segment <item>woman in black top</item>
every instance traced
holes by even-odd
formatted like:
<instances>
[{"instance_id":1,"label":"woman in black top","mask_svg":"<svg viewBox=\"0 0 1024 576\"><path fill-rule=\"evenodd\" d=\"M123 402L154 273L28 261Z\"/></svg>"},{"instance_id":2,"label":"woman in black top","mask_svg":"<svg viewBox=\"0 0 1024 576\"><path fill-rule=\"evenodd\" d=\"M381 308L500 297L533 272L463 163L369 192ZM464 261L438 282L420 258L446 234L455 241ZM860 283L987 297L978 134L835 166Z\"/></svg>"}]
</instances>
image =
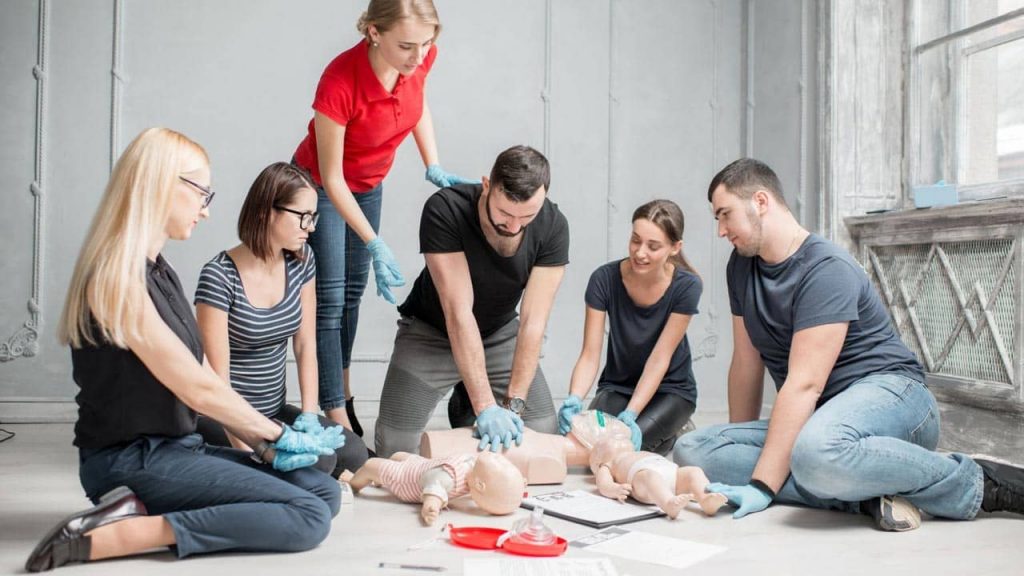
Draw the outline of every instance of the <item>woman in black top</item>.
<instances>
[{"instance_id":1,"label":"woman in black top","mask_svg":"<svg viewBox=\"0 0 1024 576\"><path fill-rule=\"evenodd\" d=\"M607 360L598 382L598 390L590 408L614 414L631 428L634 449L667 454L695 409L697 394L686 330L697 308L702 289L701 281L682 253L683 213L676 203L668 200L655 200L638 207L633 214L628 258L613 261L599 267L591 276L586 293L586 312L583 348L572 374L569 396L559 411L559 430L563 435L569 431L572 416L582 410L582 402L598 374L606 317L609 324Z\"/></svg>"},{"instance_id":2,"label":"woman in black top","mask_svg":"<svg viewBox=\"0 0 1024 576\"><path fill-rule=\"evenodd\" d=\"M199 145L172 130L153 128L142 132L127 148L116 165L77 262L58 334L72 349L73 378L80 388L74 444L80 448L80 479L87 495L98 506L69 516L46 535L26 562L28 571L46 570L68 563L130 555L159 546L173 546L179 557L222 550L296 551L314 547L325 538L339 506L339 486L330 476L310 468L320 454L331 454L341 441L339 433L327 430L317 434L300 433L265 418L229 387L206 363L196 323L175 272L159 253L168 239L187 240L212 198L207 154ZM206 446L195 433L196 411L210 415L255 449L251 452Z\"/></svg>"}]
</instances>

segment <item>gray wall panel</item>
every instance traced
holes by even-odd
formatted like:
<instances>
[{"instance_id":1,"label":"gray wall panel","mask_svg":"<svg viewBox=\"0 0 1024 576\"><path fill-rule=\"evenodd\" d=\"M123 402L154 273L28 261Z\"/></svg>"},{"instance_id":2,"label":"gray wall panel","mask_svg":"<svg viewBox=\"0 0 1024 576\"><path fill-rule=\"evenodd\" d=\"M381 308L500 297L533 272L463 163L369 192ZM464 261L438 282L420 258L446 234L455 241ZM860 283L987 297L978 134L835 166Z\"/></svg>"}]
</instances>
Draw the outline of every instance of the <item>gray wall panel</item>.
<instances>
[{"instance_id":1,"label":"gray wall panel","mask_svg":"<svg viewBox=\"0 0 1024 576\"><path fill-rule=\"evenodd\" d=\"M0 181L3 187L0 226L5 240L0 261L0 278L5 279L0 295L0 342L6 341L28 317L27 304L32 294L32 269L33 199L29 188L34 178L36 88L37 84L32 72L37 60L38 36L37 32L38 8L32 2L21 2L11 6L0 20L0 38L4 38L0 59L0 98L5 110L0 117Z\"/></svg>"},{"instance_id":2,"label":"gray wall panel","mask_svg":"<svg viewBox=\"0 0 1024 576\"><path fill-rule=\"evenodd\" d=\"M590 273L606 260L626 255L631 210L648 199L663 196L679 201L687 215L686 252L705 279L705 296L690 331L704 411L725 408L725 374L730 352L729 315L723 273L731 247L717 238L704 193L712 174L744 151L746 4L738 1L651 2L554 0L456 2L436 0L445 27L438 42L440 53L427 88L443 166L456 173L474 178L487 173L498 151L521 142L545 150L554 167L551 195L571 221L571 263L553 311L542 361L555 397L563 396L582 340L583 295ZM165 250L191 293L201 265L218 251L235 244L235 217L253 177L268 162L288 159L304 133L317 80L330 59L359 40L354 27L362 2L184 1L124 2L121 17L122 80L115 149L119 152L140 129L157 123L181 130L203 144L210 154L217 197L210 217L187 244L172 243ZM45 205L43 330L39 355L0 364L0 418L66 418L73 415L68 353L55 344L54 328L75 256L108 174L111 143L115 2L52 2L48 164L49 196ZM31 267L31 198L23 191L32 175L34 116L35 3L4 3L1 71L4 101L1 173L16 180L9 195L18 214L2 222L5 244L13 258L4 258L0 335L11 333L24 322ZM755 134L781 136L755 142L755 150L771 152L786 180L799 160L799 107L792 100L799 55L791 38L761 41L754 64L758 103ZM432 191L411 138L399 150L394 169L386 180L382 236L391 244L410 283L423 266L417 235L420 208ZM377 398L393 339L396 310L376 297L372 280L363 304L353 370L355 395L371 405ZM756 27L787 37L799 35L801 1L789 0L755 8ZM18 403L27 397L61 405Z\"/></svg>"}]
</instances>

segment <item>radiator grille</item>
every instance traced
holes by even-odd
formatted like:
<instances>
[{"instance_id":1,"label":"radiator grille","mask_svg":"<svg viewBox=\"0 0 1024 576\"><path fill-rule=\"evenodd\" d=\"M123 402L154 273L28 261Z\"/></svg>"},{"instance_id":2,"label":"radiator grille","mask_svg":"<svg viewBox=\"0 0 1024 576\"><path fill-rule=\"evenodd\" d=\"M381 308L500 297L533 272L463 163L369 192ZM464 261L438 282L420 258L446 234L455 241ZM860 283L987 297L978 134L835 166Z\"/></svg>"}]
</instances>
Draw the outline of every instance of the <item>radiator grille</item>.
<instances>
[{"instance_id":1,"label":"radiator grille","mask_svg":"<svg viewBox=\"0 0 1024 576\"><path fill-rule=\"evenodd\" d=\"M869 274L882 296L904 341L918 356L930 373L986 381L1013 387L1018 377L1014 368L1016 302L1014 298L1017 261L1016 239L1007 238L965 241L866 246L865 263Z\"/></svg>"}]
</instances>

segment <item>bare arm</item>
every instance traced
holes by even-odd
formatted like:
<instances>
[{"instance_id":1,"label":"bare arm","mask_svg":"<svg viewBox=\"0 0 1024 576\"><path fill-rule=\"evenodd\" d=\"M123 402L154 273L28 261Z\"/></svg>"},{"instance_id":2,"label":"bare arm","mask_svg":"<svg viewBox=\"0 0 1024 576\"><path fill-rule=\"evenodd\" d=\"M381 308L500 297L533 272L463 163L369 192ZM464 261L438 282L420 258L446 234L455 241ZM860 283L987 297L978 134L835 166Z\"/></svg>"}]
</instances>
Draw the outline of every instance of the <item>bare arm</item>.
<instances>
[{"instance_id":1,"label":"bare arm","mask_svg":"<svg viewBox=\"0 0 1024 576\"><path fill-rule=\"evenodd\" d=\"M338 212L363 241L367 243L374 239L376 235L347 185L342 170L342 161L344 149L345 126L339 124L323 114L316 112L314 116L314 126L316 135L318 163L325 192Z\"/></svg>"},{"instance_id":2,"label":"bare arm","mask_svg":"<svg viewBox=\"0 0 1024 576\"><path fill-rule=\"evenodd\" d=\"M779 492L790 472L790 460L793 446L800 431L812 414L845 341L848 325L846 322L818 326L798 331L794 334L790 353L788 374L773 407L764 447L752 476Z\"/></svg>"},{"instance_id":3,"label":"bare arm","mask_svg":"<svg viewBox=\"0 0 1024 576\"><path fill-rule=\"evenodd\" d=\"M426 94L424 93L422 112L421 118L413 130L413 136L418 148L421 157L425 166L438 163L438 157L434 127L430 110L427 101Z\"/></svg>"},{"instance_id":4,"label":"bare arm","mask_svg":"<svg viewBox=\"0 0 1024 576\"><path fill-rule=\"evenodd\" d=\"M199 363L185 345L161 318L148 294L145 294L141 336L128 336L128 346L159 381L187 406L220 422L241 438L246 444L253 446L262 441L275 441L281 434L281 427L262 415L226 384L222 378L210 367Z\"/></svg>"},{"instance_id":5,"label":"bare arm","mask_svg":"<svg viewBox=\"0 0 1024 576\"><path fill-rule=\"evenodd\" d=\"M228 333L228 313L217 308L204 303L196 304L197 321L203 343L205 354L206 366L217 374L225 385L230 386L230 347ZM226 436L233 447L244 450L250 449L245 443L229 431Z\"/></svg>"},{"instance_id":6,"label":"bare arm","mask_svg":"<svg viewBox=\"0 0 1024 576\"><path fill-rule=\"evenodd\" d=\"M728 398L730 423L758 420L760 416L763 393L764 365L759 353L750 340L741 316L733 316L732 327L734 344L733 353L728 376Z\"/></svg>"},{"instance_id":7,"label":"bare arm","mask_svg":"<svg viewBox=\"0 0 1024 576\"><path fill-rule=\"evenodd\" d=\"M564 266L551 267L537 266L532 269L525 289L520 309L520 322L509 383L508 392L509 397L525 398L536 373L544 333L557 290L564 275Z\"/></svg>"},{"instance_id":8,"label":"bare arm","mask_svg":"<svg viewBox=\"0 0 1024 576\"><path fill-rule=\"evenodd\" d=\"M293 349L297 364L301 404L302 412L320 413L318 399L319 394L318 367L316 353L316 303L315 280L311 280L302 287L300 296L301 302L301 324L293 339Z\"/></svg>"},{"instance_id":9,"label":"bare arm","mask_svg":"<svg viewBox=\"0 0 1024 576\"><path fill-rule=\"evenodd\" d=\"M582 399L588 394L595 380L600 366L601 350L604 340L604 327L606 316L606 312L586 306L584 333L584 338L581 352L572 373L569 393L574 394Z\"/></svg>"},{"instance_id":10,"label":"bare arm","mask_svg":"<svg viewBox=\"0 0 1024 576\"><path fill-rule=\"evenodd\" d=\"M474 296L468 263L463 252L425 254L426 264L438 292L445 318L447 332L455 361L476 414L496 403L490 387L481 335L473 312Z\"/></svg>"},{"instance_id":11,"label":"bare arm","mask_svg":"<svg viewBox=\"0 0 1024 576\"><path fill-rule=\"evenodd\" d=\"M692 316L672 312L653 350L645 364L643 372L627 405L627 409L640 414L658 389L670 364L673 355L684 337Z\"/></svg>"}]
</instances>

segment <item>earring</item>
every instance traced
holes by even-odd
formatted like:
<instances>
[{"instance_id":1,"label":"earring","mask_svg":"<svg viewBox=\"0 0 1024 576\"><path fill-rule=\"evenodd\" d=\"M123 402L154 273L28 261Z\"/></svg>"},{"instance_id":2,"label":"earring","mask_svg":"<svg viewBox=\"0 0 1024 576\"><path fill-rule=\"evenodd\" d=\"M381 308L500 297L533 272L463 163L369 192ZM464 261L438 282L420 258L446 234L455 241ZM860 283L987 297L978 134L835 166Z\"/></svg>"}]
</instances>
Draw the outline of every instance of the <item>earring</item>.
<instances>
[{"instance_id":1,"label":"earring","mask_svg":"<svg viewBox=\"0 0 1024 576\"><path fill-rule=\"evenodd\" d=\"M372 47L379 47L379 43L375 41L372 41Z\"/></svg>"}]
</instances>

